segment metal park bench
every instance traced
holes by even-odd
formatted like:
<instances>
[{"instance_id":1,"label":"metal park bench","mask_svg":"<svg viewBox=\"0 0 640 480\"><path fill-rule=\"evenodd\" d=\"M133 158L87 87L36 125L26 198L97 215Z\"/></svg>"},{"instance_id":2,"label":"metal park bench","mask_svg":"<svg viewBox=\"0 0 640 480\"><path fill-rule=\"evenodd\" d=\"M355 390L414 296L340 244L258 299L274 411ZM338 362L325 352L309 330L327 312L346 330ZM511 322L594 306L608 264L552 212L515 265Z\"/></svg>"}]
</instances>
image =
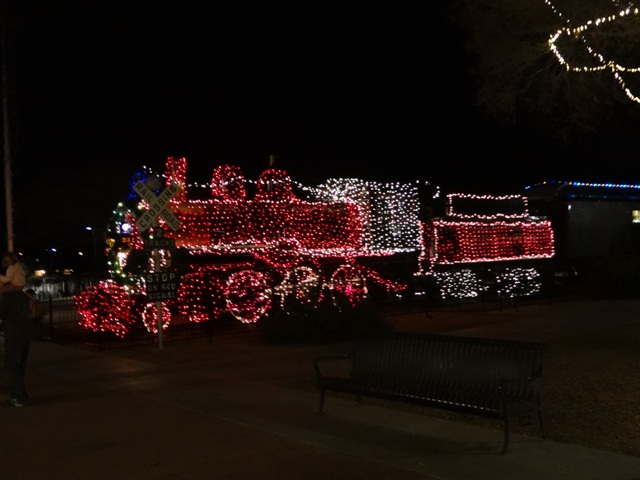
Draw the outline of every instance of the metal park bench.
<instances>
[{"instance_id":1,"label":"metal park bench","mask_svg":"<svg viewBox=\"0 0 640 480\"><path fill-rule=\"evenodd\" d=\"M423 406L471 414L504 421L503 454L508 451L511 419L529 420L537 419L543 439L545 435L540 395L545 345L539 343L433 334L420 334L400 332L372 332L359 338L349 355L315 357L314 365L320 396L319 413L323 412L325 391L355 393L359 402L363 396L416 404Z\"/></svg>"}]
</instances>

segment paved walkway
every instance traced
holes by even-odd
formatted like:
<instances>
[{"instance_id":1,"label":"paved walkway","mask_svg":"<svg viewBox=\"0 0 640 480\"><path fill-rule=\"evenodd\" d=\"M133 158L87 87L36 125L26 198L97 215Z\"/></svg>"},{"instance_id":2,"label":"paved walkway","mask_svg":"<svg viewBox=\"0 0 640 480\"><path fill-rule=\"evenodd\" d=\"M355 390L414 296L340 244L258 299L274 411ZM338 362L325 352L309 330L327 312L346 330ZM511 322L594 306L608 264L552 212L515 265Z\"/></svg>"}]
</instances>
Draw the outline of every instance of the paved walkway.
<instances>
[{"instance_id":1,"label":"paved walkway","mask_svg":"<svg viewBox=\"0 0 640 480\"><path fill-rule=\"evenodd\" d=\"M100 352L84 347L35 341L27 379L33 402L26 408L0 407L0 480L85 480L316 479L561 480L640 480L640 458L542 440L535 436L513 435L510 452L501 456L502 429L483 428L371 403L358 406L352 399L329 395L323 416L317 413L318 397L313 388L313 357L347 350L348 344L324 346L277 346L265 344L251 334L237 334L207 339L194 339L165 343L162 350L153 345ZM456 312L417 313L393 318L399 329L454 332L464 334L546 340L584 329L601 329L603 317L609 325L640 322L640 301L626 302L574 302L526 306L514 311L474 313Z\"/></svg>"}]
</instances>

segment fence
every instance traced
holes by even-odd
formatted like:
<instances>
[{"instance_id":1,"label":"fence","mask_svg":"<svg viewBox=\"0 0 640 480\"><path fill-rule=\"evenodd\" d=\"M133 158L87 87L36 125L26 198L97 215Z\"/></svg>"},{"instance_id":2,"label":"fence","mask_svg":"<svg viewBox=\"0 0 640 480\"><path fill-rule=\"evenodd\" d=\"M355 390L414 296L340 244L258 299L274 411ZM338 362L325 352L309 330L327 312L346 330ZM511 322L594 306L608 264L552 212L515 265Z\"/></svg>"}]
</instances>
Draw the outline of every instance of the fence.
<instances>
[{"instance_id":1,"label":"fence","mask_svg":"<svg viewBox=\"0 0 640 480\"><path fill-rule=\"evenodd\" d=\"M93 331L81 326L81 317L75 308L73 296L86 288L96 284L101 280L94 276L66 276L64 277L44 278L29 282L27 287L34 288L41 317L36 329L37 336L42 339L58 342L72 342L100 349L104 349L158 343L158 335L148 330L141 320L122 338L109 331ZM176 314L163 334L163 342L198 337L208 337L211 341L216 335L256 331L258 325L240 323L229 314L200 323L190 322ZM375 303L383 315L392 315L408 311L422 311L427 312L433 309L442 309L479 308L484 310L501 309L505 306L503 299L476 298L472 302L460 300L445 302L423 296L414 295L400 301L389 299ZM508 303L515 309L519 303L525 303L533 299L521 299L514 298ZM547 291L542 297L550 300L554 297Z\"/></svg>"},{"instance_id":2,"label":"fence","mask_svg":"<svg viewBox=\"0 0 640 480\"><path fill-rule=\"evenodd\" d=\"M158 339L157 334L149 331L141 322L122 338L108 331L92 331L81 326L81 317L75 308L73 296L94 285L104 278L94 275L65 275L61 276L33 277L28 279L26 287L34 289L40 317L36 326L36 336L42 340L75 343L99 349L113 348L156 343ZM172 318L170 326L163 333L163 341L169 341L197 337L207 337L211 339L216 335L249 331L254 326L242 324L236 320L223 318L200 323L186 322L179 318Z\"/></svg>"}]
</instances>

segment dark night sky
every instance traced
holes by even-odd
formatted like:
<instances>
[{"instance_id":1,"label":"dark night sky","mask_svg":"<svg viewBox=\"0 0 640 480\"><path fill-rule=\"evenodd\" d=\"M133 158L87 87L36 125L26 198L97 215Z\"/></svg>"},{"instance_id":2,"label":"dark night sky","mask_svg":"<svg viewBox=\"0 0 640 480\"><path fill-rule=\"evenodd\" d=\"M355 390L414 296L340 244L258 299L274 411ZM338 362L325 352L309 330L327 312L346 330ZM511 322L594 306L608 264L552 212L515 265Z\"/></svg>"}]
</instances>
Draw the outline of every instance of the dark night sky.
<instances>
[{"instance_id":1,"label":"dark night sky","mask_svg":"<svg viewBox=\"0 0 640 480\"><path fill-rule=\"evenodd\" d=\"M276 155L277 165L302 182L344 175L382 181L427 180L453 191L481 192L487 190L518 192L525 186L545 179L640 182L640 177L624 179L629 158L601 167L606 148L598 140L588 147L594 162L587 165L577 153L569 155L522 132L497 128L472 107L468 66L459 34L444 21L434 2L402 2L397 6L367 4L358 9L339 2L296 2L274 5L237 2L85 2L60 2L10 2L8 50L11 154L14 164L17 245L42 230L57 239L70 236L83 225L103 225L116 202L127 192L130 177L142 164L161 168L167 156L186 156L189 161L189 180L206 182L213 168L222 163L235 163L253 180L268 164L269 155Z\"/></svg>"}]
</instances>

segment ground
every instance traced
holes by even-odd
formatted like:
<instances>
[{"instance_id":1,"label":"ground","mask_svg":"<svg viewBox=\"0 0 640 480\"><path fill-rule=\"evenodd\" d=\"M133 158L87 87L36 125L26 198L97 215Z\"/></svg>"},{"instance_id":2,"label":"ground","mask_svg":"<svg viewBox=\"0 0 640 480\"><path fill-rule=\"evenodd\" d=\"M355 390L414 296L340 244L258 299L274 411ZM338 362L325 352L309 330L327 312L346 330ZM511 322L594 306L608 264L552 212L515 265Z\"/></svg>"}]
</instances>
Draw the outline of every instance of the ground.
<instances>
[{"instance_id":1,"label":"ground","mask_svg":"<svg viewBox=\"0 0 640 480\"><path fill-rule=\"evenodd\" d=\"M550 343L543 389L543 399L548 427L548 437L553 440L608 450L640 457L640 324L600 331L590 335L582 335L566 340Z\"/></svg>"}]
</instances>

